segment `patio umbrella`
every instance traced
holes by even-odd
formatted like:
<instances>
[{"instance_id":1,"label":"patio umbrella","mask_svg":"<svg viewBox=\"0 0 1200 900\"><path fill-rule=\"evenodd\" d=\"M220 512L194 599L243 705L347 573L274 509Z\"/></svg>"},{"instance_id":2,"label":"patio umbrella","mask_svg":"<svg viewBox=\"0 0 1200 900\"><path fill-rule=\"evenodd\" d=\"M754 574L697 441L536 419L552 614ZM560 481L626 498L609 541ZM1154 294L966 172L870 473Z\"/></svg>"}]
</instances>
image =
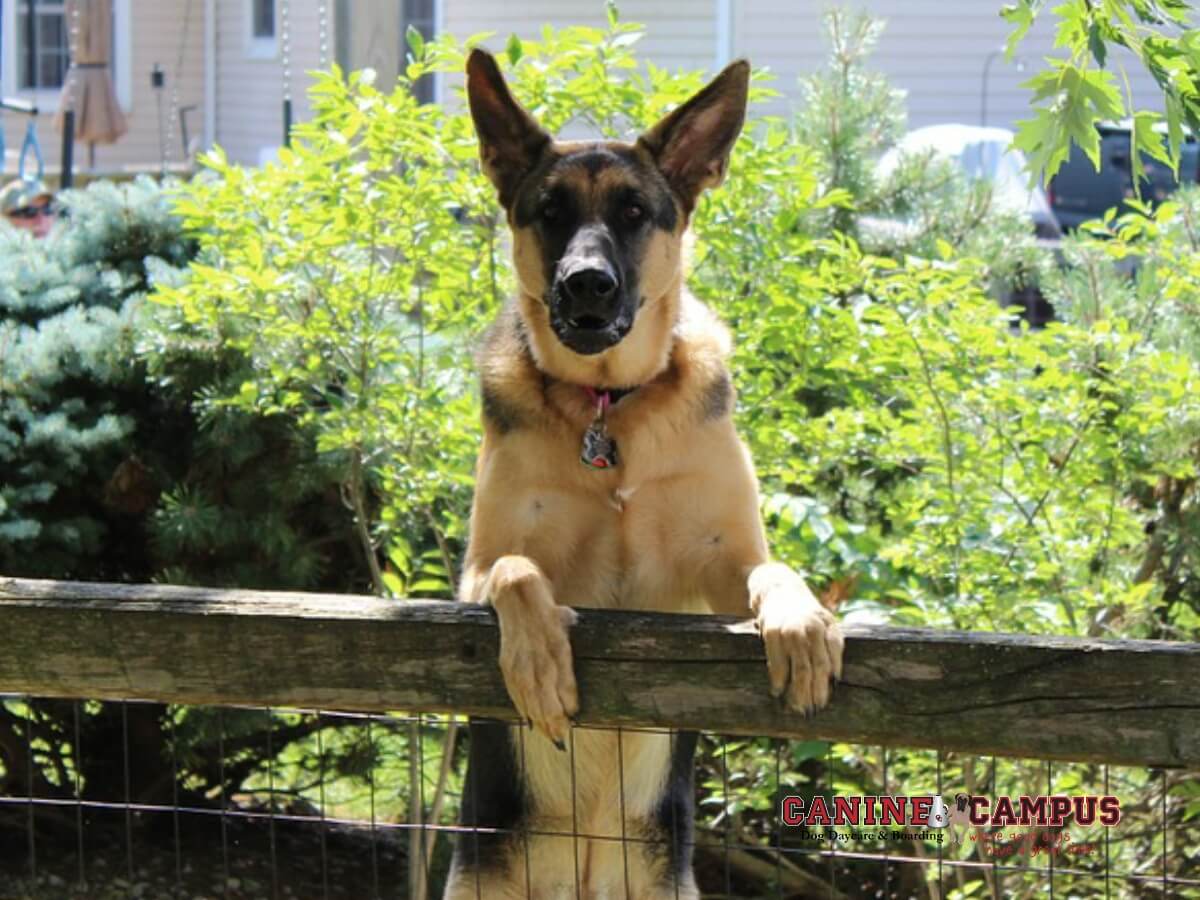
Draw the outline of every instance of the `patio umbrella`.
<instances>
[{"instance_id":1,"label":"patio umbrella","mask_svg":"<svg viewBox=\"0 0 1200 900\"><path fill-rule=\"evenodd\" d=\"M95 143L110 144L118 140L129 129L116 97L109 71L109 63L112 46L112 0L68 0L66 6L67 22L79 28L73 42L74 57L64 88L56 125L61 131L64 111L68 108L75 110L75 139L89 143L89 164L93 164Z\"/></svg>"}]
</instances>

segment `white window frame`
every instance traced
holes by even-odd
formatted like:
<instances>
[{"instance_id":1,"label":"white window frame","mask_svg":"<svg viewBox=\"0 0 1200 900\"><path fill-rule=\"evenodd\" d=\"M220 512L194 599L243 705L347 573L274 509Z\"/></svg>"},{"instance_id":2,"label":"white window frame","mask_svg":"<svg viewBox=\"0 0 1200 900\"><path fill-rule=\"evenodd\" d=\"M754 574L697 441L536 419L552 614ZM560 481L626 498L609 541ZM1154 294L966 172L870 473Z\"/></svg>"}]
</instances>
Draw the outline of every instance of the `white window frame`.
<instances>
[{"instance_id":1,"label":"white window frame","mask_svg":"<svg viewBox=\"0 0 1200 900\"><path fill-rule=\"evenodd\" d=\"M62 93L62 88L32 90L19 88L17 42L18 0L4 0L2 7L3 19L1 24L3 45L0 50L4 63L0 71L0 95L32 100L42 113L52 113L58 109ZM131 0L113 0L114 29L114 53L109 65L118 101L124 111L129 112L132 106L131 64L133 33L132 29Z\"/></svg>"},{"instance_id":2,"label":"white window frame","mask_svg":"<svg viewBox=\"0 0 1200 900\"><path fill-rule=\"evenodd\" d=\"M278 0L271 0L274 6L274 22L275 34L269 38L255 36L254 31L254 6L255 0L244 0L244 16L245 54L247 58L259 60L273 60L279 57L279 5Z\"/></svg>"}]
</instances>

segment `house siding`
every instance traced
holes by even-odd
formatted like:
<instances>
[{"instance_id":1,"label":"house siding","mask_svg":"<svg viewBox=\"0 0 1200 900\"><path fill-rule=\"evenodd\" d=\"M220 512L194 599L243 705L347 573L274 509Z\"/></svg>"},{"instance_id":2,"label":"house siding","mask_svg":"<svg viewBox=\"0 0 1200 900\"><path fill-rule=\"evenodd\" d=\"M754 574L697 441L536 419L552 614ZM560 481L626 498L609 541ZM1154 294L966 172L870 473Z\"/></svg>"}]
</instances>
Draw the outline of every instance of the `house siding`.
<instances>
[{"instance_id":1,"label":"house siding","mask_svg":"<svg viewBox=\"0 0 1200 900\"><path fill-rule=\"evenodd\" d=\"M1002 47L1010 30L999 14L1001 0L966 0L950 5L941 0L873 0L844 4L849 8L862 8L887 22L870 66L887 75L895 87L906 91L910 127L948 122L979 123L982 69L989 53ZM831 5L825 0L731 0L732 55L746 57L756 66L770 69L779 98L759 106L751 115L787 113L803 101L798 79L822 69L827 53L821 15ZM640 55L662 67L715 70L717 59L717 0L628 0L619 4L623 20L647 24L648 34L638 47ZM446 29L460 38L483 31L497 32L484 43L496 50L503 47L509 34L536 39L543 23L603 25L603 5L589 0L530 0L516 5L489 0L444 0ZM1020 46L1023 73L998 56L990 66L987 90L988 124L1010 128L1029 114L1029 92L1019 87L1053 55L1053 19L1046 11ZM1114 48L1111 65L1124 64L1136 103L1157 110L1162 104L1152 78L1128 55ZM458 78L446 80L448 89L462 83ZM452 91L442 99L454 100Z\"/></svg>"},{"instance_id":2,"label":"house siding","mask_svg":"<svg viewBox=\"0 0 1200 900\"><path fill-rule=\"evenodd\" d=\"M979 122L983 61L1007 38L1008 26L999 16L1000 0L966 0L952 5L939 0L870 0L859 4L888 22L871 64L907 93L910 127L943 122ZM163 117L169 120L173 90L181 107L196 106L188 118L192 137L203 135L205 0L130 0L130 130L116 145L96 147L97 170L111 172L134 166L153 170L160 158L158 109L148 74L156 61L164 68L169 83L162 93ZM215 138L233 160L254 165L282 140L283 72L280 58L256 59L247 55L247 0L215 0ZM773 72L780 98L757 107L751 114L786 113L803 101L797 79L822 68L827 54L821 22L826 0L731 0L729 51ZM647 24L648 32L638 49L640 56L668 69L715 70L718 58L718 0L625 0L619 4L623 20ZM600 0L525 0L521 4L490 0L439 0L440 26L461 39L485 31L495 32L484 44L499 52L512 32L527 40L538 39L544 24L604 26L604 8ZM1019 51L1027 69L1022 73L999 56L993 61L988 81L988 124L1011 127L1029 113L1029 93L1020 87L1053 51L1053 23L1047 13L1026 38ZM305 73L332 59L335 45L335 0L326 2L329 36L324 58L320 51L317 0L290 0L291 76L294 121L302 121L311 115L305 92L312 79ZM388 53L393 53L392 68L400 63L399 0L343 0L347 16L383 16L389 27L374 30L363 48L353 47L352 59L372 59L387 76ZM1151 77L1129 55L1114 49L1112 63L1124 64L1136 103L1158 109L1162 104ZM47 164L57 168L60 137L53 124L56 103L37 118ZM10 112L2 118L8 152L7 171L12 172L27 118ZM457 104L461 74L438 79L438 99ZM164 124L170 131L169 160L183 159L178 125ZM76 167L86 166L87 147L77 147Z\"/></svg>"},{"instance_id":3,"label":"house siding","mask_svg":"<svg viewBox=\"0 0 1200 900\"><path fill-rule=\"evenodd\" d=\"M888 76L894 86L906 91L910 127L949 122L976 124L980 122L983 67L988 54L1004 46L1010 26L999 16L1000 0L966 0L950 6L941 0L875 0L859 5L887 22L870 65ZM823 68L827 54L822 18L826 3L779 0L742 0L736 3L734 44L736 53L746 56L757 66L769 67L776 76L774 87L784 95L767 108L770 112L787 112L803 101L797 79ZM1029 117L1029 92L1019 86L1045 65L1045 57L1055 55L1053 45L1054 21L1047 11L1040 18L1017 50L1026 70L1022 72L999 55L990 66L987 88L988 125L1013 128L1018 119ZM1130 57L1114 50L1111 64L1124 64L1136 102L1143 107L1160 109L1162 104L1152 78Z\"/></svg>"},{"instance_id":4,"label":"house siding","mask_svg":"<svg viewBox=\"0 0 1200 900\"><path fill-rule=\"evenodd\" d=\"M119 171L130 165L154 166L160 161L159 120L155 92L150 83L150 72L156 61L164 68L166 85L161 93L164 137L171 111L172 89L177 90L179 107L195 105L196 109L187 115L191 135L200 135L203 127L203 0L130 0L130 48L130 105L125 111L129 130L116 144L95 147L96 168L100 171ZM61 134L53 125L58 106L56 102L46 104L37 118L39 139L47 166L57 170L60 161ZM8 155L6 172L15 172L15 151L19 151L27 120L27 116L4 112L3 125ZM183 155L178 126L172 128L170 159L179 163ZM88 154L86 144L75 147L75 167L78 172L86 169ZM121 52L120 43L127 34L117 31L115 52Z\"/></svg>"},{"instance_id":5,"label":"house siding","mask_svg":"<svg viewBox=\"0 0 1200 900\"><path fill-rule=\"evenodd\" d=\"M252 58L248 52L247 0L217 0L216 45L216 141L233 161L253 165L283 141L283 67L279 52L270 58ZM306 92L313 79L306 73L320 67L318 4L313 0L291 0L289 4L290 74L293 121L302 121L312 114ZM328 12L330 34L325 56L326 66L333 57L333 14ZM282 47L281 20L276 14L277 46Z\"/></svg>"}]
</instances>

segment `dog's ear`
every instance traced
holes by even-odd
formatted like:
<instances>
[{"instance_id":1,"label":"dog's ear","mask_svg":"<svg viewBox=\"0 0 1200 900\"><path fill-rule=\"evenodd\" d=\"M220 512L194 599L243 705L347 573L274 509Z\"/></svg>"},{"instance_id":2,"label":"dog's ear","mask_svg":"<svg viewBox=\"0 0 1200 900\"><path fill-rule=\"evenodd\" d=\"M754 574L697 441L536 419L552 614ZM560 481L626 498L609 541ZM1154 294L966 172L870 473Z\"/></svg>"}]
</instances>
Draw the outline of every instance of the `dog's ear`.
<instances>
[{"instance_id":1,"label":"dog's ear","mask_svg":"<svg viewBox=\"0 0 1200 900\"><path fill-rule=\"evenodd\" d=\"M743 125L749 88L750 66L744 59L729 65L708 85L639 138L638 144L650 152L689 214L702 190L720 183L725 174L730 153Z\"/></svg>"},{"instance_id":2,"label":"dog's ear","mask_svg":"<svg viewBox=\"0 0 1200 900\"><path fill-rule=\"evenodd\" d=\"M551 138L514 99L493 56L485 50L475 48L467 59L467 92L470 110L480 143L480 153L484 172L497 187L502 205L508 208L521 179L534 165Z\"/></svg>"}]
</instances>

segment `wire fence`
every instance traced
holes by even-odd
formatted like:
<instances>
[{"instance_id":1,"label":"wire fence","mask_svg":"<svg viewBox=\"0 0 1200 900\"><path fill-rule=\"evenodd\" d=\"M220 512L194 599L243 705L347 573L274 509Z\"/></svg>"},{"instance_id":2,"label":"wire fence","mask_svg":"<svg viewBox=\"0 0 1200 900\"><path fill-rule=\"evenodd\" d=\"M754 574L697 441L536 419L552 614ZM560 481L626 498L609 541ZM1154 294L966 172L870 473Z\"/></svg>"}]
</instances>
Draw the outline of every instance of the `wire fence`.
<instances>
[{"instance_id":1,"label":"wire fence","mask_svg":"<svg viewBox=\"0 0 1200 900\"><path fill-rule=\"evenodd\" d=\"M0 703L0 898L161 897L214 898L394 898L442 895L454 842L494 839L498 830L458 826L471 728L463 717L431 715L363 715L323 711L38 699L6 695ZM1200 772L1012 759L830 742L702 735L699 740L695 773L696 828L693 843L697 881L704 897L1200 897ZM1108 826L1073 819L1060 826L973 825L964 818L972 797L994 812L1002 797L1116 797L1121 821ZM949 820L935 826L907 815L899 825L823 824L817 809L835 810L855 798L942 797ZM527 852L532 840L551 840L578 860L588 845L615 845L624 866L639 847L662 838L626 832L621 814L621 832L532 827L507 835ZM528 896L550 896L539 890L534 854L521 881ZM785 807L817 816L816 824L786 824ZM618 755L628 733L675 734L664 729L623 729L615 741ZM587 741L598 730L576 725L570 743ZM667 841L689 840L685 823L675 823ZM517 728L513 750L523 752L525 731ZM624 810L626 789L612 800ZM475 893L489 896L482 878Z\"/></svg>"}]
</instances>

